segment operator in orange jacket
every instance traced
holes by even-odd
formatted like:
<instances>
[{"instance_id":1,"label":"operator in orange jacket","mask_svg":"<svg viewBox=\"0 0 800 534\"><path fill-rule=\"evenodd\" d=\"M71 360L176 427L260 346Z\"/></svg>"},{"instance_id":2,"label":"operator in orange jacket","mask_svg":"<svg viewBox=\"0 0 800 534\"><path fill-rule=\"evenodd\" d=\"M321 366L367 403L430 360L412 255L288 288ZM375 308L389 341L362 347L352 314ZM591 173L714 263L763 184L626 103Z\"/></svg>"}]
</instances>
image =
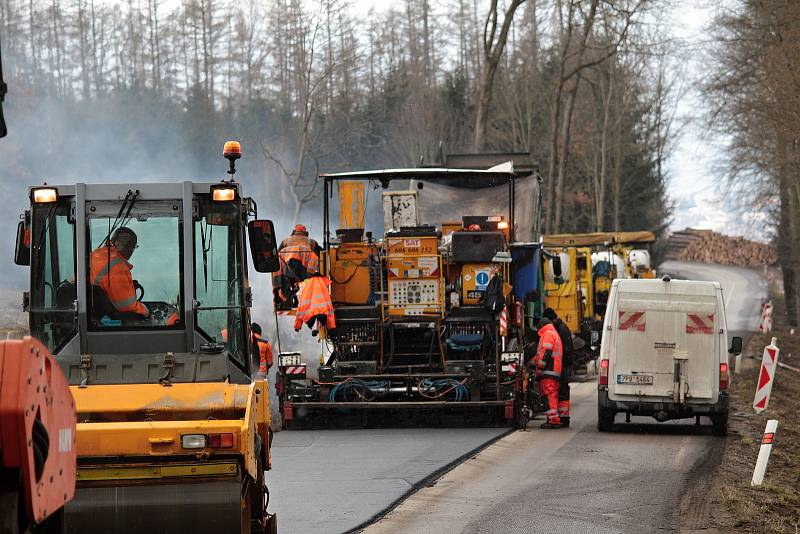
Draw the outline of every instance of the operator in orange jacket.
<instances>
[{"instance_id":1,"label":"operator in orange jacket","mask_svg":"<svg viewBox=\"0 0 800 534\"><path fill-rule=\"evenodd\" d=\"M558 410L558 397L559 385L562 368L562 362L563 348L559 334L549 319L543 317L538 324L538 331L539 341L536 354L534 357L533 362L541 393L547 400L546 422L540 426L544 429L562 428Z\"/></svg>"},{"instance_id":2,"label":"operator in orange jacket","mask_svg":"<svg viewBox=\"0 0 800 534\"><path fill-rule=\"evenodd\" d=\"M279 246L279 257L282 264L282 270L285 272L287 268L291 270L290 276L302 281L309 275L319 272L319 253L321 249L318 243L309 237L307 228L301 224L296 224L290 236L284 239ZM291 262L295 259L297 263ZM302 264L302 268L298 267Z\"/></svg>"},{"instance_id":3,"label":"operator in orange jacket","mask_svg":"<svg viewBox=\"0 0 800 534\"><path fill-rule=\"evenodd\" d=\"M294 307L296 304L296 296L298 289L298 284L313 274L319 272L319 254L321 249L318 243L309 237L307 228L301 224L296 224L290 236L281 241L278 254L280 263L280 271L273 274L273 286L276 305Z\"/></svg>"},{"instance_id":4,"label":"operator in orange jacket","mask_svg":"<svg viewBox=\"0 0 800 534\"><path fill-rule=\"evenodd\" d=\"M100 286L117 312L131 312L144 317L149 316L149 311L145 305L137 300L136 291L131 273L133 265L128 262L138 245L136 233L128 227L120 227L114 233L109 242L92 251L90 258L90 284Z\"/></svg>"},{"instance_id":5,"label":"operator in orange jacket","mask_svg":"<svg viewBox=\"0 0 800 534\"><path fill-rule=\"evenodd\" d=\"M258 377L265 378L269 370L273 364L273 351L272 346L268 339L262 337L262 327L257 323L252 323L251 327L252 345L252 355L259 355L259 366Z\"/></svg>"}]
</instances>

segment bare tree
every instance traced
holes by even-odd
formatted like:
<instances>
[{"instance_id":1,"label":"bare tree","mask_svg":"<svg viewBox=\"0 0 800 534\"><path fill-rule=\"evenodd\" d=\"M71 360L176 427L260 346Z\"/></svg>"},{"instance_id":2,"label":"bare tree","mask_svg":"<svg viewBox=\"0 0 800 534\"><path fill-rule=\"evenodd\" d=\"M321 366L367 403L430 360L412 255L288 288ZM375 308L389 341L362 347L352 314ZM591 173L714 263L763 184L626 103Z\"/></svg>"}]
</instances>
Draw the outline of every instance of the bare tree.
<instances>
[{"instance_id":1,"label":"bare tree","mask_svg":"<svg viewBox=\"0 0 800 534\"><path fill-rule=\"evenodd\" d=\"M489 113L492 100L494 79L505 48L514 15L518 7L523 4L525 0L511 0L503 14L503 21L498 21L500 7L498 5L498 0L491 0L490 8L484 22L483 33L483 69L479 89L475 127L474 150L479 151L484 148Z\"/></svg>"}]
</instances>

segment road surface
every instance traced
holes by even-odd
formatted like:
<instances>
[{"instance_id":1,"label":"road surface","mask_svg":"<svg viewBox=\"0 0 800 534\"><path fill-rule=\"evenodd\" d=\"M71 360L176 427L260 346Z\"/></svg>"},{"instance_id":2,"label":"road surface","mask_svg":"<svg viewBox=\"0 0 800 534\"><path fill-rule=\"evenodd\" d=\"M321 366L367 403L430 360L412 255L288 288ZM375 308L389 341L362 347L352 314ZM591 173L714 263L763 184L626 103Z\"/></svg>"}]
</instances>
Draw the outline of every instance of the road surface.
<instances>
[{"instance_id":1,"label":"road surface","mask_svg":"<svg viewBox=\"0 0 800 534\"><path fill-rule=\"evenodd\" d=\"M572 428L543 432L534 421L526 432L516 432L498 441L440 478L436 483L415 493L364 532L371 534L403 532L428 533L562 532L604 533L677 532L681 525L698 530L704 528L705 506L702 478L714 466L725 439L712 436L708 424L698 427L682 422L656 423L652 418L634 418L631 424L624 423L624 415L618 415L614 433L599 433L596 429L596 385L589 382L573 385ZM766 284L757 274L743 269L669 262L664 269L683 278L718 280L723 285L731 329L742 332L757 328L761 300L766 292Z\"/></svg>"},{"instance_id":2,"label":"road surface","mask_svg":"<svg viewBox=\"0 0 800 534\"><path fill-rule=\"evenodd\" d=\"M394 504L430 477L470 453L508 432L505 428L469 428L465 429L410 429L287 431L276 433L272 445L273 470L267 473L269 487L271 494L269 510L278 514L279 532L291 534L332 534L349 531L370 521L376 515Z\"/></svg>"}]
</instances>

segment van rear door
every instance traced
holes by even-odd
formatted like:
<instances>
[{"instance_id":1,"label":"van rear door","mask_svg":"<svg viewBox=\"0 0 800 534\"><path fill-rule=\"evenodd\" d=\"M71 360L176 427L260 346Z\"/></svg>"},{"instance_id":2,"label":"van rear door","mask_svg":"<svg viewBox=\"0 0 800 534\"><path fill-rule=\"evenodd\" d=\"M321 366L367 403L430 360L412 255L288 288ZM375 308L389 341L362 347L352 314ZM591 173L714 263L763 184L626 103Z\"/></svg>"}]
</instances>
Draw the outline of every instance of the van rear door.
<instances>
[{"instance_id":1,"label":"van rear door","mask_svg":"<svg viewBox=\"0 0 800 534\"><path fill-rule=\"evenodd\" d=\"M681 284L665 283L663 293L633 293L622 290L617 293L616 309L611 323L615 338L612 368L613 373L609 381L611 399L618 395L654 398L673 399L674 363L676 355L688 358L683 368L687 383L686 400L701 399L706 402L716 396L714 385L717 379L719 331L721 318L717 312L717 302L713 286L706 288L696 287L701 294L682 294L673 292L673 287Z\"/></svg>"}]
</instances>

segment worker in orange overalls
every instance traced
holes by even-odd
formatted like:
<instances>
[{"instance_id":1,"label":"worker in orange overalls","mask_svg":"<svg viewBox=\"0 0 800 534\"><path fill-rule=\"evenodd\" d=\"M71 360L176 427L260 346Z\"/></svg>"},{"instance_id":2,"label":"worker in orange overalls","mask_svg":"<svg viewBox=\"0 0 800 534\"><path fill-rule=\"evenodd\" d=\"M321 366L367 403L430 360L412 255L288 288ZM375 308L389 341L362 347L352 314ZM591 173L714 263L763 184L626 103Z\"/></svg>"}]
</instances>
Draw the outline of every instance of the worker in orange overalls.
<instances>
[{"instance_id":1,"label":"worker in orange overalls","mask_svg":"<svg viewBox=\"0 0 800 534\"><path fill-rule=\"evenodd\" d=\"M559 385L562 367L562 358L563 350L561 340L557 331L549 319L544 316L538 324L538 332L539 340L536 354L533 359L533 363L538 380L541 394L547 399L547 421L540 426L544 429L562 428L558 410L558 397Z\"/></svg>"},{"instance_id":2,"label":"worker in orange overalls","mask_svg":"<svg viewBox=\"0 0 800 534\"><path fill-rule=\"evenodd\" d=\"M312 331L312 336L316 336L320 329L330 330L336 328L335 316L330 293L330 278L317 274L308 278L301 283L298 298L298 305L295 318L294 327L295 331L300 331L304 322Z\"/></svg>"},{"instance_id":3,"label":"worker in orange overalls","mask_svg":"<svg viewBox=\"0 0 800 534\"><path fill-rule=\"evenodd\" d=\"M136 233L128 227L119 227L108 242L93 251L90 256L90 284L100 286L117 312L131 312L146 318L150 312L145 305L137 300L136 291L131 272L133 265L128 261L138 246Z\"/></svg>"},{"instance_id":4,"label":"worker in orange overalls","mask_svg":"<svg viewBox=\"0 0 800 534\"><path fill-rule=\"evenodd\" d=\"M543 313L543 316L551 320L557 332L562 343L562 366L559 384L558 401L558 408L559 416L562 426L566 427L570 427L570 380L572 372L572 367L574 359L574 346L570 329L557 314L554 309L547 307Z\"/></svg>"},{"instance_id":5,"label":"worker in orange overalls","mask_svg":"<svg viewBox=\"0 0 800 534\"><path fill-rule=\"evenodd\" d=\"M273 275L273 284L275 299L278 304L289 304L291 308L296 305L295 298L298 288L298 284L311 275L319 272L319 255L321 248L315 240L309 238L308 230L303 224L296 224L291 235L281 242L278 254L281 268L279 272Z\"/></svg>"},{"instance_id":6,"label":"worker in orange overalls","mask_svg":"<svg viewBox=\"0 0 800 534\"><path fill-rule=\"evenodd\" d=\"M252 352L253 356L259 355L259 365L258 378L265 378L273 364L273 353L272 346L268 339L262 337L262 327L257 323L251 323L251 334Z\"/></svg>"}]
</instances>

